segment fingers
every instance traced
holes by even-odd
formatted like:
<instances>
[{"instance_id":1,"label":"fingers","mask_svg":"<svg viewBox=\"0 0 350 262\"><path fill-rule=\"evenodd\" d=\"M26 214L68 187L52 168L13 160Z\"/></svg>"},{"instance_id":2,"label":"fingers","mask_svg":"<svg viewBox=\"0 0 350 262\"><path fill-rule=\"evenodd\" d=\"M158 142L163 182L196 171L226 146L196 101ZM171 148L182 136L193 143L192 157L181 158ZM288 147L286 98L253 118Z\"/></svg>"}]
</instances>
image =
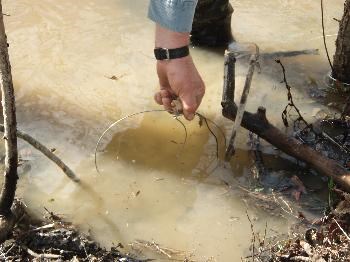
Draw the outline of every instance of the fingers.
<instances>
[{"instance_id":1,"label":"fingers","mask_svg":"<svg viewBox=\"0 0 350 262\"><path fill-rule=\"evenodd\" d=\"M195 98L191 97L187 98L189 99L182 100L183 108L183 113L186 119L190 121L194 119L195 115L195 113L199 105L199 104L196 103Z\"/></svg>"},{"instance_id":2,"label":"fingers","mask_svg":"<svg viewBox=\"0 0 350 262\"><path fill-rule=\"evenodd\" d=\"M160 93L161 92L157 92L156 94L155 92L154 98L155 102L160 105L164 104L162 102L162 97Z\"/></svg>"},{"instance_id":3,"label":"fingers","mask_svg":"<svg viewBox=\"0 0 350 262\"><path fill-rule=\"evenodd\" d=\"M163 105L166 110L172 111L172 101L176 100L178 96L182 102L182 106L184 117L188 120L193 120L196 112L200 104L205 91L204 83L195 66L190 56L165 62L157 62L157 71L161 90L156 93L154 97L155 100L158 104Z\"/></svg>"},{"instance_id":4,"label":"fingers","mask_svg":"<svg viewBox=\"0 0 350 262\"><path fill-rule=\"evenodd\" d=\"M154 97L155 100L158 104L163 105L165 110L170 111L171 111L172 107L171 103L176 97L171 89L171 87L169 83L168 78L164 64L159 62L158 64L157 62L157 72L159 80L160 88L161 90L156 93Z\"/></svg>"},{"instance_id":5,"label":"fingers","mask_svg":"<svg viewBox=\"0 0 350 262\"><path fill-rule=\"evenodd\" d=\"M199 88L195 91L202 90L203 90L203 91L199 92L185 93L179 96L182 102L183 108L183 113L186 119L190 121L194 119L195 115L196 112L201 102L204 92L204 86Z\"/></svg>"},{"instance_id":6,"label":"fingers","mask_svg":"<svg viewBox=\"0 0 350 262\"><path fill-rule=\"evenodd\" d=\"M166 110L171 111L172 107L172 101L177 98L176 97L172 92L166 89L162 89L164 90L161 90L154 95L154 99L159 105L163 105L165 109Z\"/></svg>"},{"instance_id":7,"label":"fingers","mask_svg":"<svg viewBox=\"0 0 350 262\"><path fill-rule=\"evenodd\" d=\"M204 91L202 92L185 92L180 94L180 99L182 103L183 111L183 113L186 119L190 121L194 119L196 111L198 108L201 102L202 98L204 94ZM177 99L177 96L172 93L171 91L167 90L160 90L154 95L154 99L159 105L163 105L166 111L172 111L173 107L173 106L172 102ZM202 89L202 87L197 90L204 90L204 87Z\"/></svg>"}]
</instances>

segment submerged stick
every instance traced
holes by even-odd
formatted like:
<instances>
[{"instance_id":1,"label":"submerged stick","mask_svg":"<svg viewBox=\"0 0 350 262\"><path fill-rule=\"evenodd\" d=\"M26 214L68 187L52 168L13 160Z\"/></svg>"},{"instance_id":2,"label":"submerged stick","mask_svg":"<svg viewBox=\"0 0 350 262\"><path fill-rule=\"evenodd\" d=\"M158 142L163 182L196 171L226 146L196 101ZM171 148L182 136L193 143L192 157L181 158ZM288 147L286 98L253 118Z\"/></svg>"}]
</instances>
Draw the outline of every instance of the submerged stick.
<instances>
[{"instance_id":1,"label":"submerged stick","mask_svg":"<svg viewBox=\"0 0 350 262\"><path fill-rule=\"evenodd\" d=\"M62 170L67 176L69 178L73 181L78 183L80 180L70 168L59 158L45 146L41 143L29 135L19 130L17 130L17 136L31 145L46 156L48 158L55 163L58 167L62 169ZM0 132L4 132L4 127L1 123L0 126Z\"/></svg>"}]
</instances>

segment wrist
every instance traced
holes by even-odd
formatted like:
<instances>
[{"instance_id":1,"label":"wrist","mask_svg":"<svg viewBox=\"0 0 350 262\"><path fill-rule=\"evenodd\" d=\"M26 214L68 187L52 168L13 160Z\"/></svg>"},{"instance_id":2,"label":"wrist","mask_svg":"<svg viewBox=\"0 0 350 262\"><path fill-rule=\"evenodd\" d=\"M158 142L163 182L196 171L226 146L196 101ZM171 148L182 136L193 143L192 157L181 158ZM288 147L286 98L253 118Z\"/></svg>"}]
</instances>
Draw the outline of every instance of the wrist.
<instances>
[{"instance_id":1,"label":"wrist","mask_svg":"<svg viewBox=\"0 0 350 262\"><path fill-rule=\"evenodd\" d=\"M155 58L158 60L170 60L182 58L188 56L189 56L189 48L187 44L186 46L182 46L184 47L170 49L166 48L155 48L154 51Z\"/></svg>"},{"instance_id":2,"label":"wrist","mask_svg":"<svg viewBox=\"0 0 350 262\"><path fill-rule=\"evenodd\" d=\"M190 44L190 35L189 33L185 33L175 32L165 28L157 24L156 27L155 47L165 48L172 49L182 47Z\"/></svg>"}]
</instances>

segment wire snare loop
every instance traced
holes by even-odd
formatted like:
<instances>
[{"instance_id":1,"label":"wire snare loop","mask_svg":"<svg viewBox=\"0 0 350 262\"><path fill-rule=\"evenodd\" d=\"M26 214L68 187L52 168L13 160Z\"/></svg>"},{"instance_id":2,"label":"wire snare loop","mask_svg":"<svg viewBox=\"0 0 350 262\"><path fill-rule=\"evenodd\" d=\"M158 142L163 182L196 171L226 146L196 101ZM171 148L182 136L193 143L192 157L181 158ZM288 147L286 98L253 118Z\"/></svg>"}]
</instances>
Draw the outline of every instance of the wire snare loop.
<instances>
[{"instance_id":1,"label":"wire snare loop","mask_svg":"<svg viewBox=\"0 0 350 262\"><path fill-rule=\"evenodd\" d=\"M116 126L121 122L129 118L142 114L150 113L169 112L173 116L175 120L181 124L183 128L185 133L185 137L182 146L181 152L182 152L187 141L188 134L187 129L185 125L179 118L182 114L182 103L178 100L173 100L174 104L173 109L171 112L163 109L159 110L147 110L134 113L121 118L110 125L102 134L99 138L96 144L94 154L94 160L96 171L100 173L97 162L97 152L100 144L102 140L106 133ZM226 139L224 131L213 121L207 118L200 113L196 113L200 120L200 124L204 120L209 131L214 137L216 142L216 155L219 159L219 148L217 136L213 132L208 123L209 122L215 126L220 132L224 139L225 147L226 149Z\"/></svg>"}]
</instances>

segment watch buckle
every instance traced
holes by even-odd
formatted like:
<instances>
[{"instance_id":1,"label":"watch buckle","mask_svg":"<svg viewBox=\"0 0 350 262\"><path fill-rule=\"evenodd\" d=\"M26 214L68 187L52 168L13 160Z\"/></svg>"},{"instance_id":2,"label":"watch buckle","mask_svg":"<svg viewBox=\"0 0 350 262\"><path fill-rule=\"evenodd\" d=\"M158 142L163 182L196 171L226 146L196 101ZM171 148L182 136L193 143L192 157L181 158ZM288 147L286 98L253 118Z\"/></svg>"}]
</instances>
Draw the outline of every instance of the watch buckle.
<instances>
[{"instance_id":1,"label":"watch buckle","mask_svg":"<svg viewBox=\"0 0 350 262\"><path fill-rule=\"evenodd\" d=\"M161 48L165 51L166 59L164 60L170 60L170 53L168 48Z\"/></svg>"}]
</instances>

